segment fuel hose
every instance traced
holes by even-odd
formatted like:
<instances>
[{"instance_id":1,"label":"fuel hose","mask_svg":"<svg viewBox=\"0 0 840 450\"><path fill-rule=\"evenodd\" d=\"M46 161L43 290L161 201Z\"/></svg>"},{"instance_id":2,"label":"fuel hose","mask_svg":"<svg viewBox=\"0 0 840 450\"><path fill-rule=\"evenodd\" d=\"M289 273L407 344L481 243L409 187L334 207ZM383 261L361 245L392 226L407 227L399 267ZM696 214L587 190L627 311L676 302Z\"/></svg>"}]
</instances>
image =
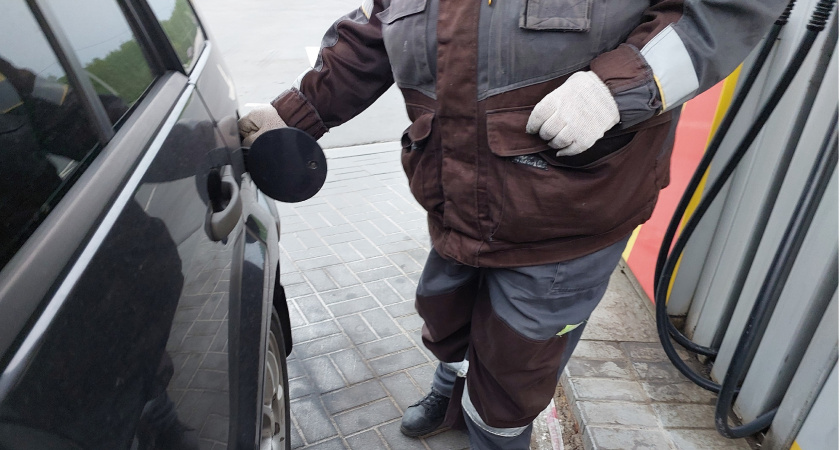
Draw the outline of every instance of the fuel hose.
<instances>
[{"instance_id":1,"label":"fuel hose","mask_svg":"<svg viewBox=\"0 0 840 450\"><path fill-rule=\"evenodd\" d=\"M776 409L766 412L750 423L730 428L727 417L735 396L777 301L820 199L836 166L837 156L837 113L819 151L819 156L765 280L732 359L722 386L698 374L679 358L671 339L693 352L714 357L717 349L697 345L684 336L669 320L666 305L668 289L678 259L700 221L764 126L799 70L831 14L835 0L823 0L817 4L804 36L792 58L755 120L718 177L708 190L671 250L671 243L693 193L697 188L762 68L780 28L787 22L794 0L790 3L768 36L749 74L702 160L679 204L663 240L656 266L655 298L658 334L666 354L678 370L701 387L719 394L716 410L716 426L722 435L732 438L744 437L766 428L772 422ZM828 67L834 44L837 40L837 20L831 26L826 43L808 87L792 131L773 176L772 189L765 197L755 235L748 244L746 252L750 259L754 256L772 210L773 202L779 191ZM739 297L749 270L742 268L736 276L732 299Z\"/></svg>"},{"instance_id":2,"label":"fuel hose","mask_svg":"<svg viewBox=\"0 0 840 450\"><path fill-rule=\"evenodd\" d=\"M834 0L823 0L818 3L804 36L792 58L759 113L718 177L705 194L696 211L686 223L683 231L669 252L670 245L693 193L699 184L759 73L773 41L768 37L759 53L758 58L709 147L679 204L663 240L656 268L655 298L658 334L666 354L678 370L698 385L713 392L720 392L720 385L696 373L679 357L670 338L693 352L715 357L716 349L698 346L686 338L669 320L666 307L668 286L673 275L678 259L703 216L722 189L764 126L798 72L811 49L818 35L822 31L834 5ZM819 61L817 70L808 88L801 109L806 119L818 91L830 58L830 51ZM796 146L806 120L799 120L783 155L783 159L789 158ZM786 22L793 5L792 1L771 31L771 37ZM780 164L776 175L780 186L786 172L787 165ZM832 25L832 34L836 40L836 21ZM772 198L766 206L772 208Z\"/></svg>"}]
</instances>

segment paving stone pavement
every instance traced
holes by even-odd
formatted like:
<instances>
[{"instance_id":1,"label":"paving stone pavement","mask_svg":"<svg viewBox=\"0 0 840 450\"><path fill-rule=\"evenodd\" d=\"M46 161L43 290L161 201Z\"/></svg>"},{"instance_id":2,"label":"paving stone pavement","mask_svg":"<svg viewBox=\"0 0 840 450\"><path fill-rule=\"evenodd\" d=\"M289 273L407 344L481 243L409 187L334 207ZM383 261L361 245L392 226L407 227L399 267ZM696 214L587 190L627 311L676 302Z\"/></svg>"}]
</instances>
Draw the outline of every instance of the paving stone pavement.
<instances>
[{"instance_id":1,"label":"paving stone pavement","mask_svg":"<svg viewBox=\"0 0 840 450\"><path fill-rule=\"evenodd\" d=\"M622 263L613 274L607 293L589 321L580 343L561 377L561 383L583 433L583 443L586 450L629 449L697 450L716 449L751 449L745 439L729 440L718 434L714 425L715 395L695 385L677 371L665 354L658 340L652 307L648 299L639 294L640 290L628 268ZM681 357L698 371L700 362L680 349Z\"/></svg>"},{"instance_id":2,"label":"paving stone pavement","mask_svg":"<svg viewBox=\"0 0 840 450\"><path fill-rule=\"evenodd\" d=\"M424 212L411 196L400 164L398 142L327 150L328 178L320 193L308 201L296 204L277 204L281 220L281 278L289 301L294 347L288 363L292 420L292 447L310 449L395 449L459 450L469 447L466 435L458 431L448 431L420 440L403 437L399 430L399 421L405 408L421 398L429 388L435 367L434 358L422 345L420 337L421 320L414 310L414 292L430 246Z\"/></svg>"},{"instance_id":3,"label":"paving stone pavement","mask_svg":"<svg viewBox=\"0 0 840 450\"><path fill-rule=\"evenodd\" d=\"M321 192L307 202L277 205L281 218L281 277L289 302L294 348L288 362L292 423L292 447L306 449L394 449L460 450L470 447L465 433L450 430L424 439L409 439L399 433L399 421L405 408L422 397L429 388L436 361L420 341L421 320L414 310L414 293L429 247L425 214L410 194L399 160L399 143L385 143L327 150L328 178ZM713 431L714 396L688 382L671 366L658 344L652 314L626 274L619 267L613 275L607 294L591 319L578 348L560 380L582 430L585 449L750 449L744 441L728 441ZM551 450L550 440L535 439L532 449Z\"/></svg>"}]
</instances>

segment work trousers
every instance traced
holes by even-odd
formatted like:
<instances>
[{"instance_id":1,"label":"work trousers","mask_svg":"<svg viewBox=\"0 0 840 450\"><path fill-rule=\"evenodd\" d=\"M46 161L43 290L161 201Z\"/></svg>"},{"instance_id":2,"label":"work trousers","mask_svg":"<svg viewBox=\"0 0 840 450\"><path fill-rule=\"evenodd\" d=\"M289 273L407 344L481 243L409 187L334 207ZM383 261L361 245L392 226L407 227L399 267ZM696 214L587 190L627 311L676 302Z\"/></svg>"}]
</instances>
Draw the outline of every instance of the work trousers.
<instances>
[{"instance_id":1,"label":"work trousers","mask_svg":"<svg viewBox=\"0 0 840 450\"><path fill-rule=\"evenodd\" d=\"M601 250L570 261L534 266L510 268L477 268L463 265L442 257L432 248L417 287L416 309L424 321L422 341L439 360L432 387L451 398L446 421L450 426L468 428L472 449L528 449L533 421L551 401L561 373L582 333L587 320L605 293L609 279L626 245L626 239Z\"/></svg>"}]
</instances>

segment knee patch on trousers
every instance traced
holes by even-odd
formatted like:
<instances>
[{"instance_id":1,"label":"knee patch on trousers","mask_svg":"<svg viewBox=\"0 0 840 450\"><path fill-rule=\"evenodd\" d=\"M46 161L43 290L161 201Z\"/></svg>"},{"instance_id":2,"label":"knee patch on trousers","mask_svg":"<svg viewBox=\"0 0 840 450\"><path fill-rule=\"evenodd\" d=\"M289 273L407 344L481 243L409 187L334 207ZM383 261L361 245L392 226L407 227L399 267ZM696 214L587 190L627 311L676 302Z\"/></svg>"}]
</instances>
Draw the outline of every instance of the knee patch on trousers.
<instances>
[{"instance_id":1,"label":"knee patch on trousers","mask_svg":"<svg viewBox=\"0 0 840 450\"><path fill-rule=\"evenodd\" d=\"M473 328L469 353L470 369L467 375L467 391L474 409L489 427L501 429L513 429L527 426L549 404L557 385L557 376L568 340L567 335L552 337L546 340L534 340L520 334L495 314L488 299L480 302L475 306L474 321L484 326Z\"/></svg>"}]
</instances>

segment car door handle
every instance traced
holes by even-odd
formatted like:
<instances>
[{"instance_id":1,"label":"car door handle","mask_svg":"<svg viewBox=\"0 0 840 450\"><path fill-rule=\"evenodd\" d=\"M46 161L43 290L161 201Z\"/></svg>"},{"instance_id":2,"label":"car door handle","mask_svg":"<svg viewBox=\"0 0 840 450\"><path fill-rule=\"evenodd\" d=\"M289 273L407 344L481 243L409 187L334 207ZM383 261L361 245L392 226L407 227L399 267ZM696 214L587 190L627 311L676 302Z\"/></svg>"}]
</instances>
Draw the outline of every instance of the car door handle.
<instances>
[{"instance_id":1,"label":"car door handle","mask_svg":"<svg viewBox=\"0 0 840 450\"><path fill-rule=\"evenodd\" d=\"M242 212L242 204L239 187L232 174L231 166L225 166L220 170L215 168L208 176L208 189L209 207L206 225L208 236L215 241L220 241L226 238L233 230L239 222Z\"/></svg>"}]
</instances>

